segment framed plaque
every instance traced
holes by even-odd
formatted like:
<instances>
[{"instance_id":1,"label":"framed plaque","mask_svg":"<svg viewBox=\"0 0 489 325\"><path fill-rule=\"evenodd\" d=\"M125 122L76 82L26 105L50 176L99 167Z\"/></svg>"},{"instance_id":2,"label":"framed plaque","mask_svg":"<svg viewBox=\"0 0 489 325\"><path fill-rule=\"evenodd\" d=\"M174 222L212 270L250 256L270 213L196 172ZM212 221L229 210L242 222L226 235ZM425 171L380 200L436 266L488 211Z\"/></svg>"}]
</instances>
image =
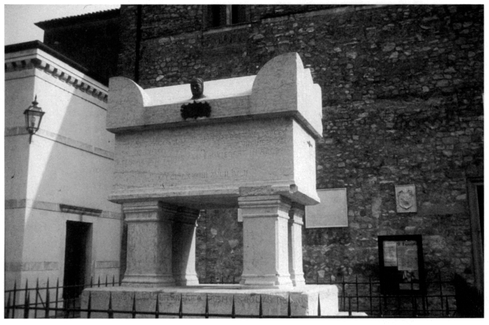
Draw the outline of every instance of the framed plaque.
<instances>
[{"instance_id":1,"label":"framed plaque","mask_svg":"<svg viewBox=\"0 0 489 325\"><path fill-rule=\"evenodd\" d=\"M378 236L381 292L384 294L420 294L425 292L424 275L424 262L422 248L422 239L421 235L401 235L397 236Z\"/></svg>"},{"instance_id":2,"label":"framed plaque","mask_svg":"<svg viewBox=\"0 0 489 325\"><path fill-rule=\"evenodd\" d=\"M306 206L305 225L306 228L323 228L344 227L348 227L348 216L347 193L347 188L333 188L329 189L318 189L317 192L321 201L318 205Z\"/></svg>"}]
</instances>

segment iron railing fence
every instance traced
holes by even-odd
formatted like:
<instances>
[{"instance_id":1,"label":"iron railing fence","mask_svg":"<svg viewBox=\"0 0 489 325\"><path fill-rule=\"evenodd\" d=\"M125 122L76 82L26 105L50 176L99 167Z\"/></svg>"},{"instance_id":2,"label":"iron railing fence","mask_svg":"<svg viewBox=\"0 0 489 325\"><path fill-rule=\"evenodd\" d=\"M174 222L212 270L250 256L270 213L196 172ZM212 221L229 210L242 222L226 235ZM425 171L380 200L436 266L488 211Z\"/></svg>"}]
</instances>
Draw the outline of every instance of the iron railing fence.
<instances>
[{"instance_id":1,"label":"iron railing fence","mask_svg":"<svg viewBox=\"0 0 489 325\"><path fill-rule=\"evenodd\" d=\"M308 281L308 284L325 285L337 285L339 292L339 309L343 316L338 317L354 317L363 313L368 317L450 317L456 315L456 306L455 291L452 281L442 281L441 277L428 283L425 294L400 295L382 294L380 288L380 280L372 278L361 279L357 277L326 281L318 279L314 282ZM24 287L18 288L15 283L13 289L5 290L5 318L89 318L98 313L111 317L115 314L133 317L227 317L235 318L275 317L313 317L311 316L295 316L290 314L290 304L288 314L280 316L269 316L261 314L253 315L237 315L234 310L234 304L228 315L208 313L208 306L206 301L206 312L202 314L186 313L180 300L180 310L177 314L158 310L158 303L155 311L150 312L136 310L135 297L132 311L113 310L111 298L107 308L102 310L92 308L90 298L86 309L81 309L80 298L67 296L63 293L72 290L81 292L86 287L99 287L120 286L120 279L116 281L115 277L109 280L107 276L104 283L99 277L96 283L91 280L87 286L60 286L58 281L51 287L48 279L45 286L40 286L38 280L35 287L29 287L27 280ZM239 283L235 277L225 279L221 277L219 283L226 284L235 284ZM210 285L217 282L207 281ZM328 316L313 316L317 317L330 317ZM201 281L203 285L206 281Z\"/></svg>"},{"instance_id":2,"label":"iron railing fence","mask_svg":"<svg viewBox=\"0 0 489 325\"><path fill-rule=\"evenodd\" d=\"M388 294L382 293L380 280L372 277L366 278L360 278L356 276L348 278L344 277L335 281L331 279L328 281L316 279L315 284L333 284L337 286L339 291L339 307L340 311L349 312L363 312L372 317L450 317L454 315L456 310L455 288L452 281L443 281L439 273L438 278L425 283L426 287L424 292L412 290L418 284L414 282L407 284L411 289L411 293L404 293ZM311 281L307 284L313 284Z\"/></svg>"},{"instance_id":3,"label":"iron railing fence","mask_svg":"<svg viewBox=\"0 0 489 325\"><path fill-rule=\"evenodd\" d=\"M39 279L37 279L35 287L29 287L29 283L27 279L24 287L18 287L15 282L13 288L9 290L5 290L5 299L4 318L78 318L80 315L80 299L79 295L73 295L73 292L82 292L84 288L95 287L121 286L120 278L117 282L114 275L110 281L107 275L104 282L99 278L95 283L91 277L89 284L75 285L60 285L58 278L55 285L51 285L48 277L44 286L39 286ZM43 312L43 316L39 315Z\"/></svg>"}]
</instances>

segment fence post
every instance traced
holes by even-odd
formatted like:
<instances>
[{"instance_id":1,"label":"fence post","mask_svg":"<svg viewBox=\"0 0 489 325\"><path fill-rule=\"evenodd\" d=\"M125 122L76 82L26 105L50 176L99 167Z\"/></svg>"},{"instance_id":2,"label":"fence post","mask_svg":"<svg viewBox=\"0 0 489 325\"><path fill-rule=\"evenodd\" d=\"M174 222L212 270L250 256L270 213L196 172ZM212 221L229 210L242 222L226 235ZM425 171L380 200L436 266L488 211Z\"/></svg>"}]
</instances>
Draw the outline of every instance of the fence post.
<instances>
[{"instance_id":1,"label":"fence post","mask_svg":"<svg viewBox=\"0 0 489 325\"><path fill-rule=\"evenodd\" d=\"M179 309L179 318L183 318L183 295L181 294L180 304Z\"/></svg>"},{"instance_id":2,"label":"fence post","mask_svg":"<svg viewBox=\"0 0 489 325\"><path fill-rule=\"evenodd\" d=\"M108 276L106 273L105 286L106 288L108 285Z\"/></svg>"},{"instance_id":3,"label":"fence post","mask_svg":"<svg viewBox=\"0 0 489 325\"><path fill-rule=\"evenodd\" d=\"M36 282L35 294L35 298L34 307L35 305L34 314L34 318L37 318L37 306L38 302L39 288L39 280L37 277Z\"/></svg>"},{"instance_id":4,"label":"fence post","mask_svg":"<svg viewBox=\"0 0 489 325\"><path fill-rule=\"evenodd\" d=\"M442 286L441 269L438 274L439 276L439 283L440 297L440 301L441 311L442 315L444 311L443 309L444 305L443 307L443 295L442 291L443 292Z\"/></svg>"},{"instance_id":5,"label":"fence post","mask_svg":"<svg viewBox=\"0 0 489 325\"><path fill-rule=\"evenodd\" d=\"M28 286L28 279L26 279L25 292L24 309L24 318L29 318L29 312L30 296Z\"/></svg>"},{"instance_id":6,"label":"fence post","mask_svg":"<svg viewBox=\"0 0 489 325\"><path fill-rule=\"evenodd\" d=\"M134 293L133 298L132 314L132 318L136 318L136 293Z\"/></svg>"},{"instance_id":7,"label":"fence post","mask_svg":"<svg viewBox=\"0 0 489 325\"><path fill-rule=\"evenodd\" d=\"M100 283L101 285L100 280L100 274L98 277L98 282L97 286L100 287Z\"/></svg>"},{"instance_id":8,"label":"fence post","mask_svg":"<svg viewBox=\"0 0 489 325\"><path fill-rule=\"evenodd\" d=\"M320 294L318 294L318 307L317 314L318 312L318 317L319 317L323 316L321 314L321 305Z\"/></svg>"},{"instance_id":9,"label":"fence post","mask_svg":"<svg viewBox=\"0 0 489 325\"><path fill-rule=\"evenodd\" d=\"M290 292L288 295L288 301L287 316L289 318L291 318L291 301Z\"/></svg>"},{"instance_id":10,"label":"fence post","mask_svg":"<svg viewBox=\"0 0 489 325\"><path fill-rule=\"evenodd\" d=\"M262 305L262 296L260 293L259 306L259 318L262 318L263 314Z\"/></svg>"},{"instance_id":11,"label":"fence post","mask_svg":"<svg viewBox=\"0 0 489 325\"><path fill-rule=\"evenodd\" d=\"M358 275L356 275L355 278L356 295L356 302L357 306L356 310L358 313L359 309L359 297L358 280Z\"/></svg>"},{"instance_id":12,"label":"fence post","mask_svg":"<svg viewBox=\"0 0 489 325\"><path fill-rule=\"evenodd\" d=\"M234 320L235 316L235 297L233 293L232 300L232 307L231 316Z\"/></svg>"},{"instance_id":13,"label":"fence post","mask_svg":"<svg viewBox=\"0 0 489 325\"><path fill-rule=\"evenodd\" d=\"M16 282L15 280L14 284L13 295L12 313L12 318L15 318L16 310L17 293Z\"/></svg>"},{"instance_id":14,"label":"fence post","mask_svg":"<svg viewBox=\"0 0 489 325\"><path fill-rule=\"evenodd\" d=\"M370 311L369 311L371 316L373 313L373 300L372 283L372 278L370 275L369 280L369 297Z\"/></svg>"},{"instance_id":15,"label":"fence post","mask_svg":"<svg viewBox=\"0 0 489 325\"><path fill-rule=\"evenodd\" d=\"M49 312L50 312L49 308L50 304L50 293L49 282L49 278L47 279L46 290L46 299L45 314L45 318L48 318L49 316Z\"/></svg>"},{"instance_id":16,"label":"fence post","mask_svg":"<svg viewBox=\"0 0 489 325\"><path fill-rule=\"evenodd\" d=\"M449 308L448 297L445 297L446 307L446 316L449 316Z\"/></svg>"},{"instance_id":17,"label":"fence post","mask_svg":"<svg viewBox=\"0 0 489 325\"><path fill-rule=\"evenodd\" d=\"M352 297L348 297L348 315L351 316L352 316L351 301Z\"/></svg>"},{"instance_id":18,"label":"fence post","mask_svg":"<svg viewBox=\"0 0 489 325\"><path fill-rule=\"evenodd\" d=\"M112 294L110 291L109 298L109 303L107 312L108 314L108 318L115 318L113 317L112 302Z\"/></svg>"},{"instance_id":19,"label":"fence post","mask_svg":"<svg viewBox=\"0 0 489 325\"><path fill-rule=\"evenodd\" d=\"M58 312L58 307L59 291L59 278L57 278L56 288L55 295L55 316Z\"/></svg>"},{"instance_id":20,"label":"fence post","mask_svg":"<svg viewBox=\"0 0 489 325\"><path fill-rule=\"evenodd\" d=\"M91 318L91 301L92 297L91 299L92 292L90 290L89 294L87 308L87 318Z\"/></svg>"},{"instance_id":21,"label":"fence post","mask_svg":"<svg viewBox=\"0 0 489 325\"><path fill-rule=\"evenodd\" d=\"M156 300L155 313L155 318L159 318L159 294L157 292L156 296Z\"/></svg>"},{"instance_id":22,"label":"fence post","mask_svg":"<svg viewBox=\"0 0 489 325\"><path fill-rule=\"evenodd\" d=\"M5 314L5 318L11 318L9 317L10 315L10 304L11 294L9 291L8 295L7 304L6 303Z\"/></svg>"},{"instance_id":23,"label":"fence post","mask_svg":"<svg viewBox=\"0 0 489 325\"><path fill-rule=\"evenodd\" d=\"M342 284L342 290L343 300L342 298L343 302L343 309L346 308L346 289L345 291L346 286L345 282L345 278L343 275Z\"/></svg>"},{"instance_id":24,"label":"fence post","mask_svg":"<svg viewBox=\"0 0 489 325\"><path fill-rule=\"evenodd\" d=\"M205 318L209 318L209 311L208 298L208 294L206 294L206 298L205 313Z\"/></svg>"},{"instance_id":25,"label":"fence post","mask_svg":"<svg viewBox=\"0 0 489 325\"><path fill-rule=\"evenodd\" d=\"M379 294L379 298L378 296L379 302L379 311L380 315L378 316L383 317L382 302L382 297L381 288L379 288L378 292ZM379 285L380 287L380 284Z\"/></svg>"}]
</instances>

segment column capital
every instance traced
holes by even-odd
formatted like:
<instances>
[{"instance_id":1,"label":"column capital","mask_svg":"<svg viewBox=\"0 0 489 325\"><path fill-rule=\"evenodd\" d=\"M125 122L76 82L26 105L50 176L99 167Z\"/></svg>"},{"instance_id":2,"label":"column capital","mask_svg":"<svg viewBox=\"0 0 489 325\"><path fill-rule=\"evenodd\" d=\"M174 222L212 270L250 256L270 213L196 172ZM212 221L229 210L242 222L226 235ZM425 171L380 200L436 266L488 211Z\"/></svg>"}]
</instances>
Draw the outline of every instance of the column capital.
<instances>
[{"instance_id":1,"label":"column capital","mask_svg":"<svg viewBox=\"0 0 489 325\"><path fill-rule=\"evenodd\" d=\"M239 197L238 200L239 211L242 217L274 217L279 216L288 219L288 216L291 205L291 201L287 198L281 195L261 195L257 196L247 196Z\"/></svg>"},{"instance_id":2,"label":"column capital","mask_svg":"<svg viewBox=\"0 0 489 325\"><path fill-rule=\"evenodd\" d=\"M193 209L185 207L178 207L178 209L176 212L174 220L176 222L189 224L194 225L199 217L200 217L200 210L196 209Z\"/></svg>"},{"instance_id":3,"label":"column capital","mask_svg":"<svg viewBox=\"0 0 489 325\"><path fill-rule=\"evenodd\" d=\"M301 225L303 225L303 219L305 215L305 209L304 205L298 204L294 202L293 202L290 211L289 209L289 214L290 222L295 223Z\"/></svg>"},{"instance_id":4,"label":"column capital","mask_svg":"<svg viewBox=\"0 0 489 325\"><path fill-rule=\"evenodd\" d=\"M171 220L177 212L177 207L172 205L163 203L158 201L138 201L136 202L130 202L124 203L122 208L125 215L125 220L129 222L140 221L156 221Z\"/></svg>"}]
</instances>

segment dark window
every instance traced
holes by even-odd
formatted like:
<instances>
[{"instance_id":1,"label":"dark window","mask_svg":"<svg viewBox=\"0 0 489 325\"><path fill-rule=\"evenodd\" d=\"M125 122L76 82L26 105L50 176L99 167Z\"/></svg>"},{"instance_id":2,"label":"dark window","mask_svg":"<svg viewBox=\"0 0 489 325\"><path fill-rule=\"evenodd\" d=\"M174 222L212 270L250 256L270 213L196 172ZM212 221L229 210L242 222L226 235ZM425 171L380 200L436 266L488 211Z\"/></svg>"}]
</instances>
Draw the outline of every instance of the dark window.
<instances>
[{"instance_id":1,"label":"dark window","mask_svg":"<svg viewBox=\"0 0 489 325\"><path fill-rule=\"evenodd\" d=\"M226 24L226 6L224 5L209 5L208 8L208 18L209 26L212 27L216 27L221 26Z\"/></svg>"},{"instance_id":2,"label":"dark window","mask_svg":"<svg viewBox=\"0 0 489 325\"><path fill-rule=\"evenodd\" d=\"M246 22L246 12L245 8L247 8L243 5L233 5L232 7L231 5L232 19L231 21L233 25L234 24L242 23Z\"/></svg>"},{"instance_id":3,"label":"dark window","mask_svg":"<svg viewBox=\"0 0 489 325\"><path fill-rule=\"evenodd\" d=\"M225 26L235 24L243 23L247 21L246 6L242 5L209 5L207 8L207 21L209 27L214 27Z\"/></svg>"}]
</instances>

